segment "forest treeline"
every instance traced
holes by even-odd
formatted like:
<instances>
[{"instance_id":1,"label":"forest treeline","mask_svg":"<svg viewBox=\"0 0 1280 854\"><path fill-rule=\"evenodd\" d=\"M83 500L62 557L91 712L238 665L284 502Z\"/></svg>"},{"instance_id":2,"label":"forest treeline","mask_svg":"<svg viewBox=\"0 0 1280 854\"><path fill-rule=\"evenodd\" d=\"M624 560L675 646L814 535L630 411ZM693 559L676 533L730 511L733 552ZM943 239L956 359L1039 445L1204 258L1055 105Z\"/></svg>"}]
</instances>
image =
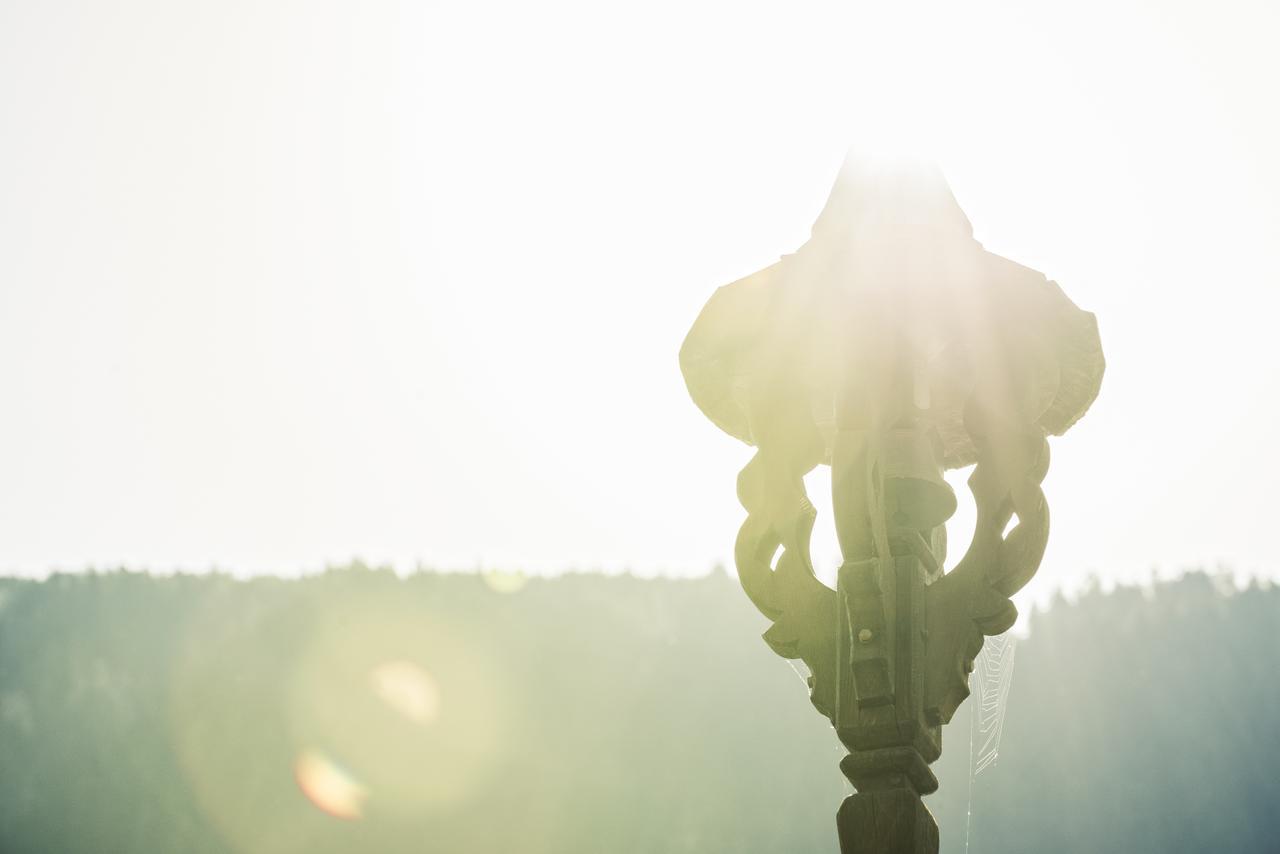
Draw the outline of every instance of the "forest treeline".
<instances>
[{"instance_id":1,"label":"forest treeline","mask_svg":"<svg viewBox=\"0 0 1280 854\"><path fill-rule=\"evenodd\" d=\"M573 575L531 580L423 573L406 578L358 567L295 580L117 573L54 576L44 582L0 579L0 852L174 854L184 852L402 852L595 854L835 852L834 812L847 791L837 767L841 752L828 725L811 709L798 674L757 639L766 625L723 572L688 580ZM1280 844L1280 590L1265 585L1234 592L1202 574L1141 589L1093 590L1033 616L1030 637L1018 643L999 760L971 777L970 700L946 730L940 792L926 799L940 826L945 852L1017 852L1275 852Z\"/></svg>"}]
</instances>

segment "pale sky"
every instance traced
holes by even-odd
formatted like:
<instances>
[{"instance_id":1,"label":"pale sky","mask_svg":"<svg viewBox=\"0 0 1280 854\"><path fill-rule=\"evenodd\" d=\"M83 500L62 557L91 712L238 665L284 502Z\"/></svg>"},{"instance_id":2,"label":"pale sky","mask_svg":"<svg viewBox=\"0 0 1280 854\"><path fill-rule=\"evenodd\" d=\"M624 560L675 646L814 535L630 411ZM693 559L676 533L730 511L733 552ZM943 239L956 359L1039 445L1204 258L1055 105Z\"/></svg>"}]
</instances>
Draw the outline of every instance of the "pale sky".
<instances>
[{"instance_id":1,"label":"pale sky","mask_svg":"<svg viewBox=\"0 0 1280 854\"><path fill-rule=\"evenodd\" d=\"M741 517L733 482L752 451L714 428L689 401L676 362L681 339L713 289L770 263L803 243L849 144L901 145L937 159L986 248L1045 272L1098 318L1109 369L1095 408L1054 446L1047 491L1054 525L1038 588L1208 565L1277 577L1280 226L1280 6L1272 2L876 3L701 3L75 2L9 2L0 12L0 573L28 575L98 566L293 574L353 558L396 565L695 572L728 559ZM828 517L814 549L825 568L838 558Z\"/></svg>"}]
</instances>

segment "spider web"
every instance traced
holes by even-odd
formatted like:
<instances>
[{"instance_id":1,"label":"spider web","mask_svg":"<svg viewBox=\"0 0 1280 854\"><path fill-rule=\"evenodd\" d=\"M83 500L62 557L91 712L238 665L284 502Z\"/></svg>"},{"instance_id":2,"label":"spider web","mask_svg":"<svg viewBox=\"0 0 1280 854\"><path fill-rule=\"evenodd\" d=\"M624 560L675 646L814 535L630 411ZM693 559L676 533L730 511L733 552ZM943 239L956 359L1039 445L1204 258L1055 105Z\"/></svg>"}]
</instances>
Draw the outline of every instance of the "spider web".
<instances>
[{"instance_id":1,"label":"spider web","mask_svg":"<svg viewBox=\"0 0 1280 854\"><path fill-rule=\"evenodd\" d=\"M968 804L966 820L965 852L969 851L970 835L972 820L973 784L978 774L995 764L998 758L1015 658L1016 638L1008 633L987 638L975 662L973 678L975 707L971 713L970 740L970 770Z\"/></svg>"},{"instance_id":2,"label":"spider web","mask_svg":"<svg viewBox=\"0 0 1280 854\"><path fill-rule=\"evenodd\" d=\"M998 758L1016 652L1016 638L1007 633L988 638L976 659L974 673L977 705L973 719L977 732L978 742L971 773L975 776L995 764Z\"/></svg>"}]
</instances>

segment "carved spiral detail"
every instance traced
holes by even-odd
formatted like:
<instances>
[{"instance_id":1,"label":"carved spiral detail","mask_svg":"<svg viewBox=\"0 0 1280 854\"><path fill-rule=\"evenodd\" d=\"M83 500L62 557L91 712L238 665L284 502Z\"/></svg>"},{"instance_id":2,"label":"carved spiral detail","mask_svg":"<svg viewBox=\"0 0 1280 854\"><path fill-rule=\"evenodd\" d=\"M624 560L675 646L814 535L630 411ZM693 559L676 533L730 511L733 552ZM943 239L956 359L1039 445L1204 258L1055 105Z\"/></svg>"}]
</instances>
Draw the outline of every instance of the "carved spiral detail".
<instances>
[{"instance_id":1,"label":"carved spiral detail","mask_svg":"<svg viewBox=\"0 0 1280 854\"><path fill-rule=\"evenodd\" d=\"M1009 598L1027 584L1039 567L1047 542L1050 512L1041 485L1048 469L1049 451L1043 429L1011 418L980 417L973 408L965 417L979 456L969 482L977 512L974 536L967 551L956 566L928 587L927 619L929 643L926 709L934 721L944 724L968 694L968 672L985 636L1002 633L1014 624L1018 612ZM810 543L816 512L805 491L804 476L822 460L816 445L792 454L765 441L738 477L738 497L748 515L737 536L735 561L743 588L754 605L774 624L763 637L778 656L803 660L810 670L811 699L819 710L831 717L835 706L837 594L817 579L812 566Z\"/></svg>"},{"instance_id":2,"label":"carved spiral detail","mask_svg":"<svg viewBox=\"0 0 1280 854\"><path fill-rule=\"evenodd\" d=\"M775 624L764 633L764 639L778 656L803 660L810 671L811 698L817 708L829 716L834 705L834 688L828 677L834 672L836 595L814 575L810 553L810 540L816 512L805 491L803 477L818 463L818 458L781 454L762 446L738 477L738 497L749 514L740 529L735 547L735 562L743 588L754 605Z\"/></svg>"}]
</instances>

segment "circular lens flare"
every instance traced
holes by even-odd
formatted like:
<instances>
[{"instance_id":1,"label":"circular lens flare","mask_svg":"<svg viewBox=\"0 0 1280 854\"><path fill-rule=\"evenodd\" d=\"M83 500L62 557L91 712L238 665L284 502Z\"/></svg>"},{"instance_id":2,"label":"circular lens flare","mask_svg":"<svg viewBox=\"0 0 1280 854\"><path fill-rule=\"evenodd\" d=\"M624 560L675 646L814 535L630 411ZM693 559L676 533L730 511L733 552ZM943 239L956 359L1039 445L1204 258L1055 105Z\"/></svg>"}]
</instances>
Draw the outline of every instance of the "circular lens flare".
<instances>
[{"instance_id":1,"label":"circular lens flare","mask_svg":"<svg viewBox=\"0 0 1280 854\"><path fill-rule=\"evenodd\" d=\"M317 808L334 817L346 820L356 820L363 816L364 803L368 795L368 790L358 782L340 765L318 750L306 750L298 756L294 768L296 782L302 792Z\"/></svg>"},{"instance_id":2,"label":"circular lens flare","mask_svg":"<svg viewBox=\"0 0 1280 854\"><path fill-rule=\"evenodd\" d=\"M440 692L434 679L424 670L413 662L405 660L394 660L378 664L370 673L370 681L373 693L390 707L414 723L425 726L436 720L440 710Z\"/></svg>"}]
</instances>

